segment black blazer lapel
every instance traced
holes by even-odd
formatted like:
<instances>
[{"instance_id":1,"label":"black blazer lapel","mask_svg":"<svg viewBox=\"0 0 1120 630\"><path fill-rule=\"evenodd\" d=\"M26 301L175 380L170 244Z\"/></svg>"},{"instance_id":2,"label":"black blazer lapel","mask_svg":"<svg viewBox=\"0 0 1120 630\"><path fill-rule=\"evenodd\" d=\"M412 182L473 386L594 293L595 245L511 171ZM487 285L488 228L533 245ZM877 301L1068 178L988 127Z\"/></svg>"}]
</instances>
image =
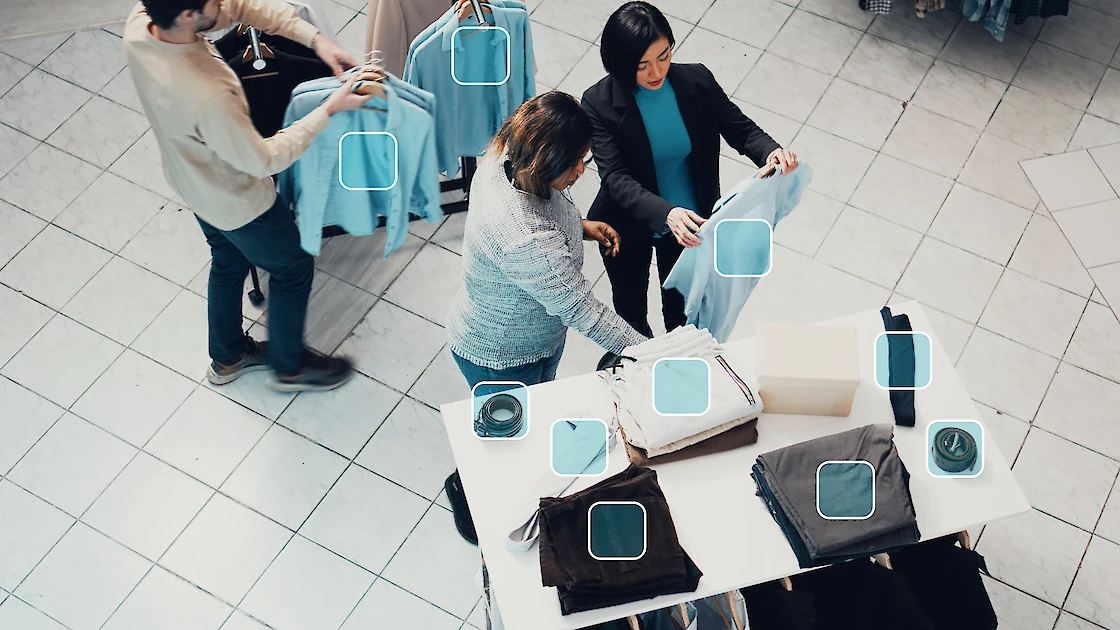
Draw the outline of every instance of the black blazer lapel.
<instances>
[{"instance_id":1,"label":"black blazer lapel","mask_svg":"<svg viewBox=\"0 0 1120 630\"><path fill-rule=\"evenodd\" d=\"M647 133L633 94L627 92L626 88L612 79L612 105L619 114L619 137L631 141L632 145L628 147L632 161L631 167L636 180L644 183L647 190L654 194L659 194L651 147Z\"/></svg>"}]
</instances>

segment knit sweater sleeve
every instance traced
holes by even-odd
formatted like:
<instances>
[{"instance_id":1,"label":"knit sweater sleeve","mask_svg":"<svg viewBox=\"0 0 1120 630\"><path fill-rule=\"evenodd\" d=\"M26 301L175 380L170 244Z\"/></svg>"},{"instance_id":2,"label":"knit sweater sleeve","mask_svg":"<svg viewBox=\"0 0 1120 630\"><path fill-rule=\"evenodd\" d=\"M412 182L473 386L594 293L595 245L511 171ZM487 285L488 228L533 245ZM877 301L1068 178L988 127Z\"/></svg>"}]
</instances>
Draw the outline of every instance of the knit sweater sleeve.
<instances>
[{"instance_id":1,"label":"knit sweater sleeve","mask_svg":"<svg viewBox=\"0 0 1120 630\"><path fill-rule=\"evenodd\" d=\"M614 311L598 300L592 292L591 284L577 266L563 235L558 230L534 232L504 248L503 256L505 263L503 271L527 293L543 305L549 314L560 318L564 325L575 329L608 350L619 354L623 348L645 341L646 337L633 328Z\"/></svg>"}]
</instances>

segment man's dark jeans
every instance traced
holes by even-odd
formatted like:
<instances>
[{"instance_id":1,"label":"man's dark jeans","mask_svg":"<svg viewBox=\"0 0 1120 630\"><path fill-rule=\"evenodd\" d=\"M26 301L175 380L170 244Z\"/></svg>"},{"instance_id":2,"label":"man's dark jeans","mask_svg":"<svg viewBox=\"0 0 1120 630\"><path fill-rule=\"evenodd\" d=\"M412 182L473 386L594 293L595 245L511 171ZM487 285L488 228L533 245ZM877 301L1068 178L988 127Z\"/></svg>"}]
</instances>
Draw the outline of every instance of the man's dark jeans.
<instances>
[{"instance_id":1,"label":"man's dark jeans","mask_svg":"<svg viewBox=\"0 0 1120 630\"><path fill-rule=\"evenodd\" d=\"M252 265L269 272L268 316L269 362L278 373L289 373L300 369L304 354L304 331L314 269L313 258L301 248L298 230L288 205L278 196L275 203L263 214L242 227L228 231L219 230L198 218L199 223L211 248L212 260L208 288L209 355L213 360L225 363L235 362L243 350L242 307L245 280Z\"/></svg>"}]
</instances>

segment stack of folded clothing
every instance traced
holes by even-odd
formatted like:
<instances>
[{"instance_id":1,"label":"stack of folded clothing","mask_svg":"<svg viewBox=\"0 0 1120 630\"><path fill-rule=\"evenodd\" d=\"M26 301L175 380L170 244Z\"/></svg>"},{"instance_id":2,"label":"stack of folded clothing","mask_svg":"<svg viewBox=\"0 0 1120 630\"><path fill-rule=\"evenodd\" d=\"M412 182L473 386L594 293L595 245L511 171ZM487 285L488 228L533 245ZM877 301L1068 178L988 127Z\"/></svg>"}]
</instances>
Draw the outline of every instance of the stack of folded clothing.
<instances>
[{"instance_id":1,"label":"stack of folded clothing","mask_svg":"<svg viewBox=\"0 0 1120 630\"><path fill-rule=\"evenodd\" d=\"M760 455L752 469L758 492L789 541L802 568L814 567L900 549L916 543L920 536L909 488L909 475L894 446L892 425L874 424L796 444ZM860 520L826 520L817 510L817 469L824 461L846 461L866 461L874 467L874 511L870 517Z\"/></svg>"},{"instance_id":2,"label":"stack of folded clothing","mask_svg":"<svg viewBox=\"0 0 1120 630\"><path fill-rule=\"evenodd\" d=\"M670 512L653 470L631 466L624 471L580 492L564 498L541 498L540 503L540 561L543 586L557 586L563 615L649 599L662 595L696 591L702 573L680 546ZM590 555L588 510L599 501L638 502L644 507L646 515L645 553L638 560L597 560Z\"/></svg>"},{"instance_id":3,"label":"stack of folded clothing","mask_svg":"<svg viewBox=\"0 0 1120 630\"><path fill-rule=\"evenodd\" d=\"M763 409L762 403L723 355L723 348L707 330L688 325L678 328L667 334L625 349L619 366L604 373L610 391L620 408L619 423L626 440L631 460L638 464L705 442L702 452L716 452L753 443L758 439L754 421ZM708 365L710 377L707 394L711 403L706 412L698 415L662 415L654 409L653 374L655 365L661 358L696 358L704 360ZM691 385L682 379L682 387Z\"/></svg>"}]
</instances>

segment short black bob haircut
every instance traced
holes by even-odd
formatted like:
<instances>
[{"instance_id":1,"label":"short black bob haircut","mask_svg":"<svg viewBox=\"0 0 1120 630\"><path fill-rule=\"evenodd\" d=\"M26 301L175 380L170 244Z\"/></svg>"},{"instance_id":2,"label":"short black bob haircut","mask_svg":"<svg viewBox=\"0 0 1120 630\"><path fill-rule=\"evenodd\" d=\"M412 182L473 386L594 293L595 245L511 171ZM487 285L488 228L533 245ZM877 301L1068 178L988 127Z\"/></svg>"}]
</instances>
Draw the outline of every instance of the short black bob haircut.
<instances>
[{"instance_id":1,"label":"short black bob haircut","mask_svg":"<svg viewBox=\"0 0 1120 630\"><path fill-rule=\"evenodd\" d=\"M676 44L669 23L661 11L651 4L643 1L632 1L621 6L610 16L603 30L601 41L601 56L604 68L616 80L628 88L633 89L636 84L637 68L643 56L651 45L663 36L668 40L670 49Z\"/></svg>"}]
</instances>

